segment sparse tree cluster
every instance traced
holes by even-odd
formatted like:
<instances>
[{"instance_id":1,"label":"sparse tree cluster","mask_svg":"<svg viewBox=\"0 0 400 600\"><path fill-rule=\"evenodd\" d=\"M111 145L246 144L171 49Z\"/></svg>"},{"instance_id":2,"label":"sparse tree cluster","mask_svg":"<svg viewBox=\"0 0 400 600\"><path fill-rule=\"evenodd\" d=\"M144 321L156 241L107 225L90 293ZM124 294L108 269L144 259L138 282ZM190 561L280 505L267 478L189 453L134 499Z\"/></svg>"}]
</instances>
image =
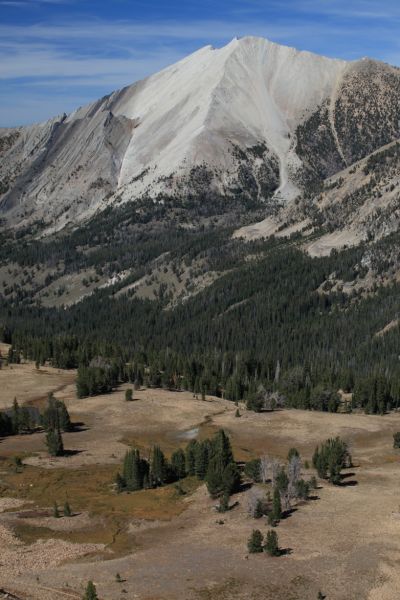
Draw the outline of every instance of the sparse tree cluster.
<instances>
[{"instance_id":1,"label":"sparse tree cluster","mask_svg":"<svg viewBox=\"0 0 400 600\"><path fill-rule=\"evenodd\" d=\"M205 480L210 495L215 498L231 495L240 485L240 474L233 457L232 450L229 439L223 430L219 430L211 441L207 439L199 442L195 440L190 441L185 450L179 449L172 454L169 462L158 445L153 448L148 458L142 458L139 451L135 449L128 451L125 456L122 472L117 475L116 484L119 491L127 490L134 491L145 488L161 486L188 476L195 476L201 480Z\"/></svg>"},{"instance_id":2,"label":"sparse tree cluster","mask_svg":"<svg viewBox=\"0 0 400 600\"><path fill-rule=\"evenodd\" d=\"M260 553L265 552L271 556L279 556L280 553L277 534L275 530L269 530L264 538L260 530L253 530L253 531L248 541L248 549L249 553Z\"/></svg>"}]
</instances>

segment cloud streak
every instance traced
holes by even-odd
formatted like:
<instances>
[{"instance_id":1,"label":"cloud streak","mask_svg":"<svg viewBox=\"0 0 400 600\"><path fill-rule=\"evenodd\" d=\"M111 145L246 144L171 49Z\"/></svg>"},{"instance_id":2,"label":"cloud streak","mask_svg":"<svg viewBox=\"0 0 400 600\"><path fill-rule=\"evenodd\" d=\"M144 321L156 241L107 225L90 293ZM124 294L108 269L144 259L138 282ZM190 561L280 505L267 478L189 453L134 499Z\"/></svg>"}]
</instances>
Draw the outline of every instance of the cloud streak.
<instances>
[{"instance_id":1,"label":"cloud streak","mask_svg":"<svg viewBox=\"0 0 400 600\"><path fill-rule=\"evenodd\" d=\"M344 0L327 0L317 4L308 0L288 1L288 7L293 6L293 15L284 19L278 11L281 2L270 0L269 5L271 12L268 18L262 12L266 1L248 0L243 14L243 2L231 0L231 13L225 18L189 19L130 20L126 19L108 20L85 15L54 20L44 16L41 22L0 24L0 122L2 126L46 118L52 114L70 110L78 103L87 102L153 73L207 44L222 46L236 36L251 35L266 37L274 41L339 58L355 59L368 55L396 64L400 64L400 44L396 18L400 16L400 7L390 0L384 6L376 2L352 0L351 5L347 10ZM72 0L33 0L30 4L64 5ZM0 6L5 6L7 2L22 2L26 0L0 0ZM32 109L27 111L27 101L32 98ZM26 109L26 119L20 119Z\"/></svg>"}]
</instances>

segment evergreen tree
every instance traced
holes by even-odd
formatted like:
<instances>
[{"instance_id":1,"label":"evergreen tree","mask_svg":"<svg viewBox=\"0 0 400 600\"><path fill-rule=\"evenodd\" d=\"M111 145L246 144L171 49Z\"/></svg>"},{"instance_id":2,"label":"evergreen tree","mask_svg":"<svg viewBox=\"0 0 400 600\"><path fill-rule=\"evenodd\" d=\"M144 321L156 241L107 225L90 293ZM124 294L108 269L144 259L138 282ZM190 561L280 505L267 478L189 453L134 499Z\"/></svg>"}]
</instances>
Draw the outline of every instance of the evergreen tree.
<instances>
[{"instance_id":1,"label":"evergreen tree","mask_svg":"<svg viewBox=\"0 0 400 600\"><path fill-rule=\"evenodd\" d=\"M227 465L223 471L221 480L222 484L222 488L224 492L230 495L239 490L241 480L239 471L235 463L232 462Z\"/></svg>"},{"instance_id":2,"label":"evergreen tree","mask_svg":"<svg viewBox=\"0 0 400 600\"><path fill-rule=\"evenodd\" d=\"M21 472L23 468L23 464L22 460L19 456L15 456L17 457L14 457L15 471L16 473L20 473Z\"/></svg>"},{"instance_id":3,"label":"evergreen tree","mask_svg":"<svg viewBox=\"0 0 400 600\"><path fill-rule=\"evenodd\" d=\"M164 454L159 446L154 446L153 449L151 459L150 474L153 484L158 485L162 485L165 483L167 475L167 463Z\"/></svg>"},{"instance_id":4,"label":"evergreen tree","mask_svg":"<svg viewBox=\"0 0 400 600\"><path fill-rule=\"evenodd\" d=\"M258 519L262 517L264 514L264 508L263 503L261 499L258 499L256 505L254 512L254 518Z\"/></svg>"},{"instance_id":5,"label":"evergreen tree","mask_svg":"<svg viewBox=\"0 0 400 600\"><path fill-rule=\"evenodd\" d=\"M214 437L212 444L212 456L216 458L217 462L218 462L221 473L228 464L233 462L233 454L230 441L224 430L220 429Z\"/></svg>"},{"instance_id":6,"label":"evergreen tree","mask_svg":"<svg viewBox=\"0 0 400 600\"><path fill-rule=\"evenodd\" d=\"M283 468L279 468L278 472L275 479L275 486L279 491L279 492L283 493L287 491L289 482L287 474Z\"/></svg>"},{"instance_id":7,"label":"evergreen tree","mask_svg":"<svg viewBox=\"0 0 400 600\"><path fill-rule=\"evenodd\" d=\"M249 553L261 553L263 550L263 536L260 530L253 530L253 531L248 541L248 549Z\"/></svg>"},{"instance_id":8,"label":"evergreen tree","mask_svg":"<svg viewBox=\"0 0 400 600\"><path fill-rule=\"evenodd\" d=\"M72 516L72 512L69 504L68 501L65 501L64 506L63 513L65 517L70 517Z\"/></svg>"},{"instance_id":9,"label":"evergreen tree","mask_svg":"<svg viewBox=\"0 0 400 600\"><path fill-rule=\"evenodd\" d=\"M41 417L42 426L47 430L54 429L60 429L64 431L71 431L72 426L69 414L64 402L60 400L56 400L53 393L49 393L47 406Z\"/></svg>"},{"instance_id":10,"label":"evergreen tree","mask_svg":"<svg viewBox=\"0 0 400 600\"><path fill-rule=\"evenodd\" d=\"M73 427L70 418L70 416L64 402L59 400L57 402L57 408L59 416L59 420L60 428L65 432L71 431Z\"/></svg>"},{"instance_id":11,"label":"evergreen tree","mask_svg":"<svg viewBox=\"0 0 400 600\"><path fill-rule=\"evenodd\" d=\"M209 459L209 449L207 441L199 442L194 449L195 464L194 471L195 469L195 474L201 481L205 478L207 471Z\"/></svg>"},{"instance_id":12,"label":"evergreen tree","mask_svg":"<svg viewBox=\"0 0 400 600\"><path fill-rule=\"evenodd\" d=\"M59 429L49 429L46 435L46 444L48 451L51 456L62 456L64 453L64 449L62 437L61 433Z\"/></svg>"},{"instance_id":13,"label":"evergreen tree","mask_svg":"<svg viewBox=\"0 0 400 600\"><path fill-rule=\"evenodd\" d=\"M253 459L245 464L244 471L245 475L251 479L255 482L260 482L261 480L261 464L260 459Z\"/></svg>"},{"instance_id":14,"label":"evergreen tree","mask_svg":"<svg viewBox=\"0 0 400 600\"><path fill-rule=\"evenodd\" d=\"M196 449L198 442L195 440L191 440L188 444L185 451L186 469L186 473L190 476L196 475L195 474Z\"/></svg>"},{"instance_id":15,"label":"evergreen tree","mask_svg":"<svg viewBox=\"0 0 400 600\"><path fill-rule=\"evenodd\" d=\"M229 503L230 497L228 493L226 492L225 492L220 496L220 500L218 510L220 513L227 512L229 509Z\"/></svg>"},{"instance_id":16,"label":"evergreen tree","mask_svg":"<svg viewBox=\"0 0 400 600\"><path fill-rule=\"evenodd\" d=\"M185 454L182 449L178 449L172 454L171 459L171 467L176 478L181 479L185 478L186 474L186 467Z\"/></svg>"},{"instance_id":17,"label":"evergreen tree","mask_svg":"<svg viewBox=\"0 0 400 600\"><path fill-rule=\"evenodd\" d=\"M0 412L0 436L4 436L11 435L14 433L13 423L11 418L5 413L4 412Z\"/></svg>"},{"instance_id":18,"label":"evergreen tree","mask_svg":"<svg viewBox=\"0 0 400 600\"><path fill-rule=\"evenodd\" d=\"M146 476L149 477L149 466L146 460L141 459L139 451L136 449L131 449L125 455L123 465L123 473L122 478L125 483L126 487L129 491L136 491L142 489L144 486L144 480Z\"/></svg>"},{"instance_id":19,"label":"evergreen tree","mask_svg":"<svg viewBox=\"0 0 400 600\"><path fill-rule=\"evenodd\" d=\"M341 470L349 464L351 464L351 458L346 443L338 437L329 439L319 447L316 448L313 457L313 467L317 470L319 478L327 479L332 483L338 485L341 480Z\"/></svg>"},{"instance_id":20,"label":"evergreen tree","mask_svg":"<svg viewBox=\"0 0 400 600\"><path fill-rule=\"evenodd\" d=\"M133 392L130 388L125 391L125 401L132 401L133 396Z\"/></svg>"},{"instance_id":21,"label":"evergreen tree","mask_svg":"<svg viewBox=\"0 0 400 600\"><path fill-rule=\"evenodd\" d=\"M53 516L54 518L58 518L60 517L60 513L58 507L57 502L54 502L53 509Z\"/></svg>"},{"instance_id":22,"label":"evergreen tree","mask_svg":"<svg viewBox=\"0 0 400 600\"><path fill-rule=\"evenodd\" d=\"M279 548L278 542L278 538L277 534L275 530L269 530L267 533L264 549L270 556L279 556L280 553Z\"/></svg>"},{"instance_id":23,"label":"evergreen tree","mask_svg":"<svg viewBox=\"0 0 400 600\"><path fill-rule=\"evenodd\" d=\"M272 508L271 517L274 522L276 522L280 520L282 516L282 509L280 493L279 488L275 487L273 495L273 504Z\"/></svg>"},{"instance_id":24,"label":"evergreen tree","mask_svg":"<svg viewBox=\"0 0 400 600\"><path fill-rule=\"evenodd\" d=\"M126 482L119 472L118 472L115 479L115 483L117 491L117 492L121 492L126 486Z\"/></svg>"},{"instance_id":25,"label":"evergreen tree","mask_svg":"<svg viewBox=\"0 0 400 600\"><path fill-rule=\"evenodd\" d=\"M21 429L21 413L19 405L16 398L14 398L11 416L12 425L13 433L15 434L19 434Z\"/></svg>"},{"instance_id":26,"label":"evergreen tree","mask_svg":"<svg viewBox=\"0 0 400 600\"><path fill-rule=\"evenodd\" d=\"M304 479L301 479L296 482L296 497L305 500L307 500L309 496L310 488L310 483L305 481Z\"/></svg>"},{"instance_id":27,"label":"evergreen tree","mask_svg":"<svg viewBox=\"0 0 400 600\"><path fill-rule=\"evenodd\" d=\"M215 498L219 496L223 490L222 475L218 459L214 455L209 462L209 463L205 480L206 480L207 488L209 493L211 497Z\"/></svg>"},{"instance_id":28,"label":"evergreen tree","mask_svg":"<svg viewBox=\"0 0 400 600\"><path fill-rule=\"evenodd\" d=\"M83 597L83 600L98 600L98 597L95 585L92 581L89 581L87 585L85 593Z\"/></svg>"}]
</instances>

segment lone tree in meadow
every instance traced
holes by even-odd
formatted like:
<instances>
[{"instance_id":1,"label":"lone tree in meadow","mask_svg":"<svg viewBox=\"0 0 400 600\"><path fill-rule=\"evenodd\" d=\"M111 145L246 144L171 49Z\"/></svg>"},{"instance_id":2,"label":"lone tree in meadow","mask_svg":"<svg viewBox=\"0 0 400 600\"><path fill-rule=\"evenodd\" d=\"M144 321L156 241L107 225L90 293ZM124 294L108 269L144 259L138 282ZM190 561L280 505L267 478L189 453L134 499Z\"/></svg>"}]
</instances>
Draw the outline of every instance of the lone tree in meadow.
<instances>
[{"instance_id":1,"label":"lone tree in meadow","mask_svg":"<svg viewBox=\"0 0 400 600\"><path fill-rule=\"evenodd\" d=\"M95 585L92 581L89 581L87 585L85 593L82 600L98 600L98 597Z\"/></svg>"},{"instance_id":2,"label":"lone tree in meadow","mask_svg":"<svg viewBox=\"0 0 400 600\"><path fill-rule=\"evenodd\" d=\"M125 391L125 401L132 401L133 396L133 392L131 388L130 388Z\"/></svg>"}]
</instances>

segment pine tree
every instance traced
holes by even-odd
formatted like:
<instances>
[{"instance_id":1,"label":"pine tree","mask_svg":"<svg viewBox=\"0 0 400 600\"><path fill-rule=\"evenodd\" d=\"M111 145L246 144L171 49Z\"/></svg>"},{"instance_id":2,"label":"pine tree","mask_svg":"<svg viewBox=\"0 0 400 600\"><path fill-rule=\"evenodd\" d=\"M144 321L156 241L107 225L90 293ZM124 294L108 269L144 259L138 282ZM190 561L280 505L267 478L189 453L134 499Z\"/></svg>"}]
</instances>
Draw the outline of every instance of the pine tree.
<instances>
[{"instance_id":1,"label":"pine tree","mask_svg":"<svg viewBox=\"0 0 400 600\"><path fill-rule=\"evenodd\" d=\"M175 476L178 479L182 479L186 476L186 472L185 455L182 449L178 449L172 454L171 459L171 466Z\"/></svg>"},{"instance_id":2,"label":"pine tree","mask_svg":"<svg viewBox=\"0 0 400 600\"><path fill-rule=\"evenodd\" d=\"M277 556L280 554L278 542L278 538L277 534L275 530L269 530L267 533L264 549L270 556Z\"/></svg>"},{"instance_id":3,"label":"pine tree","mask_svg":"<svg viewBox=\"0 0 400 600\"><path fill-rule=\"evenodd\" d=\"M83 597L83 600L98 600L98 597L95 585L92 581L89 581L87 585L85 593Z\"/></svg>"},{"instance_id":4,"label":"pine tree","mask_svg":"<svg viewBox=\"0 0 400 600\"><path fill-rule=\"evenodd\" d=\"M125 401L132 401L133 396L133 392L132 389L127 389L125 392Z\"/></svg>"},{"instance_id":5,"label":"pine tree","mask_svg":"<svg viewBox=\"0 0 400 600\"><path fill-rule=\"evenodd\" d=\"M248 541L248 549L249 553L261 553L263 550L263 536L260 530L253 530L253 531Z\"/></svg>"},{"instance_id":6,"label":"pine tree","mask_svg":"<svg viewBox=\"0 0 400 600\"><path fill-rule=\"evenodd\" d=\"M64 402L55 398L51 391L48 395L48 403L46 408L41 417L42 426L47 430L56 429L60 429L64 431L71 431L72 426L69 414Z\"/></svg>"},{"instance_id":7,"label":"pine tree","mask_svg":"<svg viewBox=\"0 0 400 600\"><path fill-rule=\"evenodd\" d=\"M65 501L64 506L63 513L65 517L70 517L72 516L72 512L69 504L68 501Z\"/></svg>"},{"instance_id":8,"label":"pine tree","mask_svg":"<svg viewBox=\"0 0 400 600\"><path fill-rule=\"evenodd\" d=\"M210 461L208 466L207 473L205 478L208 490L211 497L216 498L223 490L222 476L219 462L217 457L213 457Z\"/></svg>"},{"instance_id":9,"label":"pine tree","mask_svg":"<svg viewBox=\"0 0 400 600\"><path fill-rule=\"evenodd\" d=\"M280 492L286 492L288 488L289 480L287 475L284 469L283 468L279 468L278 472L275 478L275 486L279 491Z\"/></svg>"},{"instance_id":10,"label":"pine tree","mask_svg":"<svg viewBox=\"0 0 400 600\"><path fill-rule=\"evenodd\" d=\"M148 477L148 464L146 460L141 459L139 451L135 449L131 449L125 454L123 466L123 474L122 478L126 485L126 488L130 491L136 491L143 488L144 479L147 474Z\"/></svg>"},{"instance_id":11,"label":"pine tree","mask_svg":"<svg viewBox=\"0 0 400 600\"><path fill-rule=\"evenodd\" d=\"M186 469L187 475L191 476L195 475L195 454L198 443L196 440L191 440L188 444L185 451Z\"/></svg>"},{"instance_id":12,"label":"pine tree","mask_svg":"<svg viewBox=\"0 0 400 600\"><path fill-rule=\"evenodd\" d=\"M19 405L16 398L14 398L12 411L11 416L12 425L13 431L14 434L18 434L20 433L21 425L21 413Z\"/></svg>"},{"instance_id":13,"label":"pine tree","mask_svg":"<svg viewBox=\"0 0 400 600\"><path fill-rule=\"evenodd\" d=\"M235 463L231 461L225 468L222 474L222 479L221 477L222 484L222 488L224 492L230 495L235 492L239 489L241 479L239 471Z\"/></svg>"},{"instance_id":14,"label":"pine tree","mask_svg":"<svg viewBox=\"0 0 400 600\"><path fill-rule=\"evenodd\" d=\"M64 452L63 442L61 433L59 429L50 429L46 435L46 443L48 451L51 456L62 456Z\"/></svg>"},{"instance_id":15,"label":"pine tree","mask_svg":"<svg viewBox=\"0 0 400 600\"><path fill-rule=\"evenodd\" d=\"M115 483L117 491L117 492L121 492L126 486L126 483L124 479L119 472L118 472L115 479Z\"/></svg>"},{"instance_id":16,"label":"pine tree","mask_svg":"<svg viewBox=\"0 0 400 600\"><path fill-rule=\"evenodd\" d=\"M205 440L204 442L197 443L197 444L194 450L195 464L195 474L201 481L205 478L208 466L209 458L208 444Z\"/></svg>"},{"instance_id":17,"label":"pine tree","mask_svg":"<svg viewBox=\"0 0 400 600\"><path fill-rule=\"evenodd\" d=\"M261 499L258 499L256 505L254 512L254 518L258 519L262 517L264 514L264 508L263 503Z\"/></svg>"},{"instance_id":18,"label":"pine tree","mask_svg":"<svg viewBox=\"0 0 400 600\"><path fill-rule=\"evenodd\" d=\"M280 520L282 516L282 510L280 493L278 488L277 487L274 489L273 498L273 503L271 517L274 522L276 522Z\"/></svg>"},{"instance_id":19,"label":"pine tree","mask_svg":"<svg viewBox=\"0 0 400 600\"><path fill-rule=\"evenodd\" d=\"M164 454L159 446L154 446L152 452L150 472L153 484L158 485L162 485L165 483L167 472L167 463Z\"/></svg>"},{"instance_id":20,"label":"pine tree","mask_svg":"<svg viewBox=\"0 0 400 600\"><path fill-rule=\"evenodd\" d=\"M227 512L229 509L229 503L230 497L228 493L226 492L225 492L220 496L220 500L218 510L220 513Z\"/></svg>"},{"instance_id":21,"label":"pine tree","mask_svg":"<svg viewBox=\"0 0 400 600\"><path fill-rule=\"evenodd\" d=\"M72 429L72 425L69 414L64 402L59 400L57 402L57 408L59 415L59 420L60 428L65 432L71 431Z\"/></svg>"},{"instance_id":22,"label":"pine tree","mask_svg":"<svg viewBox=\"0 0 400 600\"><path fill-rule=\"evenodd\" d=\"M219 464L221 473L228 464L233 462L233 454L229 438L226 434L222 428L216 434L213 440L212 445L212 453L214 457L216 457L217 461Z\"/></svg>"}]
</instances>

